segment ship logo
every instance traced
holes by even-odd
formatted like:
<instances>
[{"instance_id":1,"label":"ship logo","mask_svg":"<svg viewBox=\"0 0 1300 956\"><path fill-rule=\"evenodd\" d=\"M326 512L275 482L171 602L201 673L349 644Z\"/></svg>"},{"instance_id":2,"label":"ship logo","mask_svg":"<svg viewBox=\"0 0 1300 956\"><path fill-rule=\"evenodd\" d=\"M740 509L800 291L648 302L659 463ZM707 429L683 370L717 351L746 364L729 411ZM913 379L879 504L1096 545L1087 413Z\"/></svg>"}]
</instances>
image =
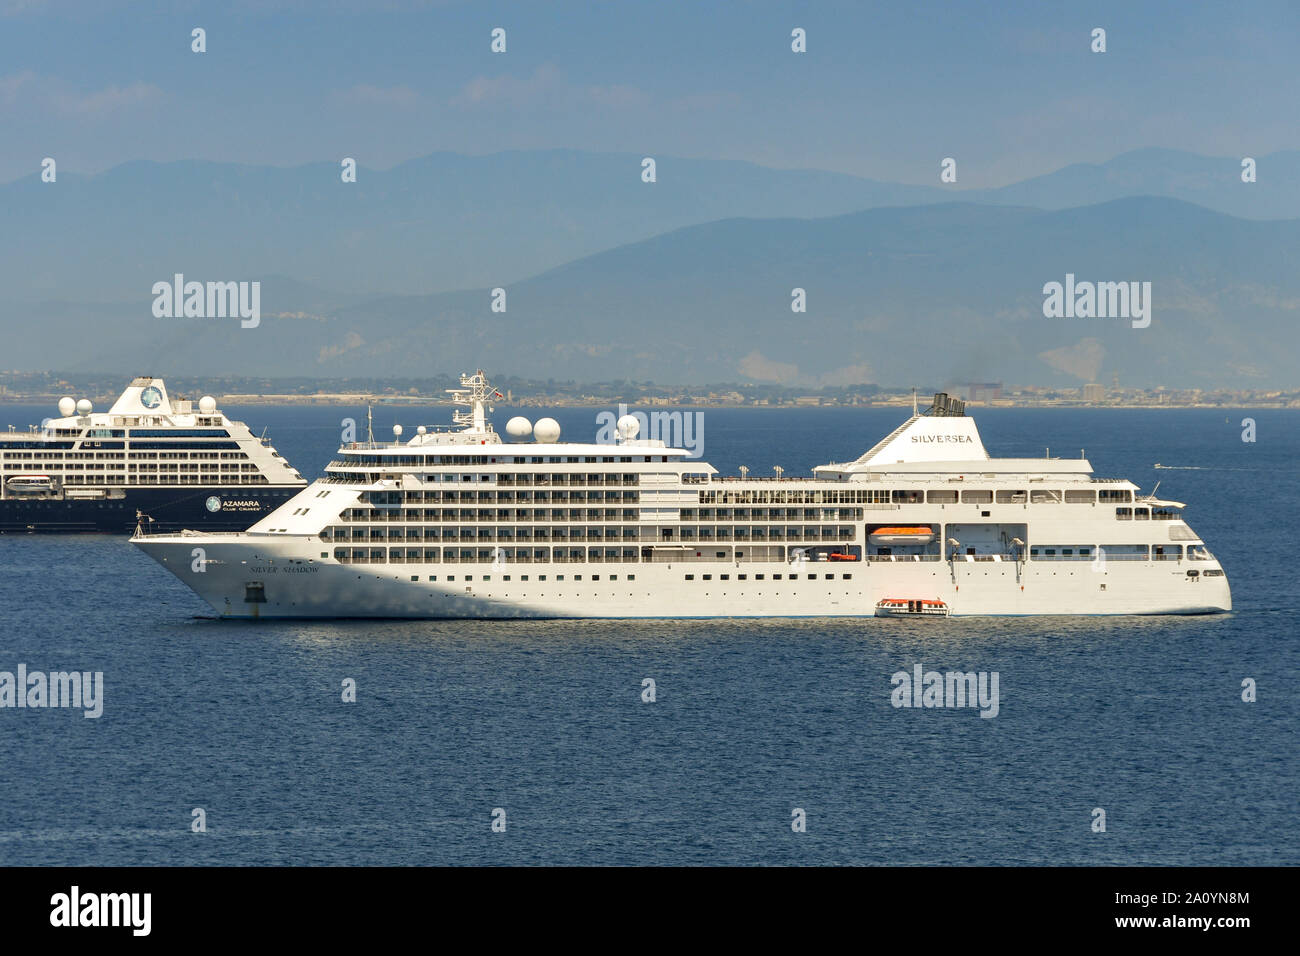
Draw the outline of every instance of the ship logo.
<instances>
[{"instance_id":1,"label":"ship logo","mask_svg":"<svg viewBox=\"0 0 1300 956\"><path fill-rule=\"evenodd\" d=\"M220 497L216 496L211 496L206 499L206 506L207 510L214 513L220 511L222 506L222 501Z\"/></svg>"},{"instance_id":2,"label":"ship logo","mask_svg":"<svg viewBox=\"0 0 1300 956\"><path fill-rule=\"evenodd\" d=\"M146 408L151 409L156 408L161 404L162 396L161 391L156 387L150 386L141 391L140 397L141 404Z\"/></svg>"}]
</instances>

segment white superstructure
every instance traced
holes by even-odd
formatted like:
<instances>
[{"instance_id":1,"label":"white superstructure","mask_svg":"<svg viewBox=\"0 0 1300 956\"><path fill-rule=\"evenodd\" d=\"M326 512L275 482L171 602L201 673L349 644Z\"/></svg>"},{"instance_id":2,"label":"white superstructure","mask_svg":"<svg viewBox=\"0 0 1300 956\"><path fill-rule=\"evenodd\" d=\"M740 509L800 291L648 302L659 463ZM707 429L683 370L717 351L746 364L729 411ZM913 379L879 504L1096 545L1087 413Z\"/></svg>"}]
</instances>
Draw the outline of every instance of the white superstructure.
<instances>
[{"instance_id":1,"label":"white superstructure","mask_svg":"<svg viewBox=\"0 0 1300 956\"><path fill-rule=\"evenodd\" d=\"M620 420L618 444L561 443L554 421L513 419L506 430L520 441L503 442L486 417L493 392L482 371L463 377L454 429L419 432L407 441L353 443L340 448L326 475L244 533L137 535L132 541L187 583L223 617L406 617L410 618L872 616L881 600L941 602L951 615L1204 613L1231 610L1230 592L1222 567L1182 518L1183 504L1144 495L1127 480L1095 478L1086 459L991 459L963 405L942 395L855 461L820 466L811 478L731 478L659 441L639 439L634 417Z\"/></svg>"}]
</instances>

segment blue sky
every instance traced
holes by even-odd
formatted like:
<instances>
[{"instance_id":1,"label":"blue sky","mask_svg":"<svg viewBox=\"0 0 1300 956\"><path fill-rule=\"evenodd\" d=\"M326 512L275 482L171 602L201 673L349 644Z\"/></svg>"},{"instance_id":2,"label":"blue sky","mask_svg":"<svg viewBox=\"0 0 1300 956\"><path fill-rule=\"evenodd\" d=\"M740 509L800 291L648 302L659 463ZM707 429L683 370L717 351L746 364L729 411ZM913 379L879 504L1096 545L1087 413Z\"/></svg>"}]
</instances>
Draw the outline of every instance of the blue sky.
<instances>
[{"instance_id":1,"label":"blue sky","mask_svg":"<svg viewBox=\"0 0 1300 956\"><path fill-rule=\"evenodd\" d=\"M336 3L91 3L0 0L0 182L32 174L45 155L58 158L60 171L97 172L131 159L203 159L284 166L354 155L363 166L380 169L439 150L473 153L549 147L747 160L770 166L821 168L892 181L935 183L940 158L957 157L960 187L998 186L1077 162L1101 161L1132 148L1159 146L1227 157L1300 149L1295 72L1300 46L1300 6L1289 3L782 3L778 2ZM488 33L497 26L507 29L508 53L491 54ZM790 30L807 29L809 53L790 53ZM207 29L208 53L190 53L190 29ZM1090 52L1090 31L1106 28L1108 52Z\"/></svg>"}]
</instances>

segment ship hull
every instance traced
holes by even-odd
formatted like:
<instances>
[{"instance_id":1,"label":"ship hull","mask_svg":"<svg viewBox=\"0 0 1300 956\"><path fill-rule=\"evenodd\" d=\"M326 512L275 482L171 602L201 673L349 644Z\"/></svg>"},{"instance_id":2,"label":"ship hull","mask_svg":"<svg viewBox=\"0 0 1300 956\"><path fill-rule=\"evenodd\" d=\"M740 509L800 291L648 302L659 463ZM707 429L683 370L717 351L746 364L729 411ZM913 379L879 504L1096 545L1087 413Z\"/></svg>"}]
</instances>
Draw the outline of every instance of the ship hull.
<instances>
[{"instance_id":1,"label":"ship hull","mask_svg":"<svg viewBox=\"0 0 1300 956\"><path fill-rule=\"evenodd\" d=\"M121 497L87 498L21 496L0 498L0 534L96 533L130 535L138 524L137 511L154 519L146 523L151 530L161 533L190 529L216 533L244 530L273 511L301 491L303 486L212 486L131 488L114 488L104 493Z\"/></svg>"},{"instance_id":2,"label":"ship hull","mask_svg":"<svg viewBox=\"0 0 1300 956\"><path fill-rule=\"evenodd\" d=\"M497 570L486 564L343 564L324 556L330 549L319 540L284 535L176 536L134 538L137 545L188 585L223 618L408 618L426 619L809 617L874 617L880 599L903 597L943 600L953 616L1200 614L1232 610L1229 586L1216 561L1111 562L1097 570L1089 562L894 562L785 564L701 562L602 564L560 563L517 564Z\"/></svg>"}]
</instances>

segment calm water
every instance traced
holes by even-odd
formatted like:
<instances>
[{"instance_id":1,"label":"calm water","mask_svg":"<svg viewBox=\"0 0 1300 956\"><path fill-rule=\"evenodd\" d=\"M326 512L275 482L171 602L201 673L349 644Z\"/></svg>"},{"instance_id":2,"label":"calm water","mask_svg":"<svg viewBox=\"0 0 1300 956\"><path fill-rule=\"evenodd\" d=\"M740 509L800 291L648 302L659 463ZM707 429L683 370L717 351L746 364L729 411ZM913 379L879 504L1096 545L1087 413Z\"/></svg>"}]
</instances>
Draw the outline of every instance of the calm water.
<instances>
[{"instance_id":1,"label":"calm water","mask_svg":"<svg viewBox=\"0 0 1300 956\"><path fill-rule=\"evenodd\" d=\"M196 619L208 609L179 582L120 538L0 537L0 668L103 670L106 688L103 718L89 721L77 711L0 709L0 862L11 864L864 863L1297 864L1297 587L1300 415L1295 412L995 410L977 414L986 444L994 455L1077 455L1083 447L1101 476L1125 476L1189 505L1187 517L1226 566L1237 611L1218 617L810 621L242 624ZM850 460L903 420L899 410L712 410L705 412L705 457L721 469L798 475L829 459ZM919 662L928 669L1000 672L1000 715L981 720L976 710L894 710L889 675ZM318 474L338 442L341 417L364 419L364 409L235 409L308 476ZM393 424L443 423L446 411L376 410L376 435ZM570 440L594 434L593 410L557 413ZM49 409L0 407L0 424L38 422ZM1242 678L1258 681L1258 703L1240 702ZM206 809L208 833L190 833L192 808ZM1246 413L1258 421L1257 443L1239 440ZM1107 810L1107 833L1090 832L1092 808ZM358 703L339 701L344 678L358 682ZM657 703L641 703L642 678L657 681ZM807 810L808 832L791 832L793 807ZM506 809L507 833L490 830L495 807Z\"/></svg>"}]
</instances>

